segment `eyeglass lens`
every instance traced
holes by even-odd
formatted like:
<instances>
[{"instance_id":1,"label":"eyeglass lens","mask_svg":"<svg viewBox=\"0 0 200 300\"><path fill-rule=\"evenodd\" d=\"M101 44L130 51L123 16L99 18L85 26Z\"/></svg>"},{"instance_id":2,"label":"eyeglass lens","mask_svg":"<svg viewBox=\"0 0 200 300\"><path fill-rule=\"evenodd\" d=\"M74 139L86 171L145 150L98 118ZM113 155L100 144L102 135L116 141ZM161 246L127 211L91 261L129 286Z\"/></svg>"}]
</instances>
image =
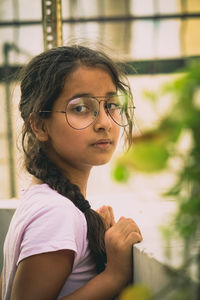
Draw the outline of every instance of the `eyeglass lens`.
<instances>
[{"instance_id":1,"label":"eyeglass lens","mask_svg":"<svg viewBox=\"0 0 200 300\"><path fill-rule=\"evenodd\" d=\"M96 98L88 97L83 97L73 99L68 102L66 109L66 118L70 126L76 129L82 129L87 127L93 123L99 113L100 107L100 102ZM117 95L112 97L105 101L104 107L114 122L121 126L125 126L129 124L127 118L130 114L128 106L128 99L127 95Z\"/></svg>"}]
</instances>

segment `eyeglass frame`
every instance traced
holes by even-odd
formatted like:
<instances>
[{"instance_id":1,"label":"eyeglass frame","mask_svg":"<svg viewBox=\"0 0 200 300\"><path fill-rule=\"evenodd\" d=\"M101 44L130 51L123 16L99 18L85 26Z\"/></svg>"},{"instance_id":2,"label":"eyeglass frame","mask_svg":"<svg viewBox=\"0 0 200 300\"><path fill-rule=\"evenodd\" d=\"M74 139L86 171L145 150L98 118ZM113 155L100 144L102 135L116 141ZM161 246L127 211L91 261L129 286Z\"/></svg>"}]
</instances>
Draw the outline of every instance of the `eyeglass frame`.
<instances>
[{"instance_id":1,"label":"eyeglass frame","mask_svg":"<svg viewBox=\"0 0 200 300\"><path fill-rule=\"evenodd\" d=\"M95 100L99 103L99 109L95 118L90 124L82 128L76 128L71 125L67 117L67 107L69 103L73 100L75 100L81 98L81 97L76 97L69 100L66 104L65 112L64 110L52 110L38 111L38 113L51 113L53 112L65 114L65 118L67 122L70 127L76 130L81 130L86 128L93 124L96 120L99 114L100 110L100 104L101 102L105 102L107 106L107 104L108 100L98 100L98 98L109 98L109 97L103 96L89 96L89 98L91 98ZM105 111L116 124L121 127L126 127L130 124L122 125L118 124L111 115L107 107L105 105L104 107ZM126 107L128 110L128 108L132 108L133 110L137 107L133 106L131 107ZM116 96L124 96L119 94L119 95ZM86 97L87 96L82 96L82 97ZM110 97L111 99L113 96Z\"/></svg>"}]
</instances>

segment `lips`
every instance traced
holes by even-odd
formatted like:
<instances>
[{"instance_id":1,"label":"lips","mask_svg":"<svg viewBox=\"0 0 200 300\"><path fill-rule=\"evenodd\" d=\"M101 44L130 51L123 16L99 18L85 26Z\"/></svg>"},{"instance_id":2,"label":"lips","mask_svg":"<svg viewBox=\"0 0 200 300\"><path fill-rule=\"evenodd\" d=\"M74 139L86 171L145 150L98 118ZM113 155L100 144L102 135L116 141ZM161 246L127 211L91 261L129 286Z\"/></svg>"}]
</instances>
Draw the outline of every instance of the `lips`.
<instances>
[{"instance_id":1,"label":"lips","mask_svg":"<svg viewBox=\"0 0 200 300\"><path fill-rule=\"evenodd\" d=\"M113 142L109 139L101 139L92 144L94 147L100 148L104 149L109 147L112 143Z\"/></svg>"}]
</instances>

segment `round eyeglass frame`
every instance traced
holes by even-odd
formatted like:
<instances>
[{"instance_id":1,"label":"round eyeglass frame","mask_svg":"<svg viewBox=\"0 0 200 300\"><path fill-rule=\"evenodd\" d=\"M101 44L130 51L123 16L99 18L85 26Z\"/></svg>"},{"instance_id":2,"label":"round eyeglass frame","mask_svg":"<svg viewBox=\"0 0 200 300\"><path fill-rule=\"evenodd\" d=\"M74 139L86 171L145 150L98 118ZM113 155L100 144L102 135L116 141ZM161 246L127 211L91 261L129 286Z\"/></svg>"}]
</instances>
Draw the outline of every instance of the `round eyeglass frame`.
<instances>
[{"instance_id":1,"label":"round eyeglass frame","mask_svg":"<svg viewBox=\"0 0 200 300\"><path fill-rule=\"evenodd\" d=\"M65 110L42 110L37 113L51 113L55 112L56 113L60 113L65 114L65 118L67 122L70 127L76 130L81 130L86 128L93 124L96 120L99 114L100 110L100 104L101 102L105 102L106 104L104 107L105 111L106 111L107 115L109 115L112 121L114 121L117 125L121 127L125 127L129 125L128 118L127 120L127 124L123 125L120 124L114 119L109 111L109 110L106 106L108 101L109 100L98 100L98 98L107 98L103 96L99 96L93 97L92 96L89 98L96 100L97 103L98 101L99 107L98 111L93 121L86 126L79 128L77 128L70 124L70 121L68 120L67 113L67 108L69 104L72 100L75 100L80 98L82 97L78 97L71 99L67 102ZM133 112L136 107L134 106L130 107L127 107L127 109L133 109ZM123 95L117 95L120 96L125 96Z\"/></svg>"}]
</instances>

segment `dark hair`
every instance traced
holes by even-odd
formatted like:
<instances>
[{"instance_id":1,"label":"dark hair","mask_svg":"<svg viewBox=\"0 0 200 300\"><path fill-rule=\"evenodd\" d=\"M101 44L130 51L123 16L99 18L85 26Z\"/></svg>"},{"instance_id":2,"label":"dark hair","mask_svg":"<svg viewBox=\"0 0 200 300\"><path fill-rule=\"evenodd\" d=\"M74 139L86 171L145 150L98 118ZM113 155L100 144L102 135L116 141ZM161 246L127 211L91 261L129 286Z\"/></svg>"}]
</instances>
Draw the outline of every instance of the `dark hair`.
<instances>
[{"instance_id":1,"label":"dark hair","mask_svg":"<svg viewBox=\"0 0 200 300\"><path fill-rule=\"evenodd\" d=\"M42 143L35 136L30 125L30 114L44 111L51 110L54 103L62 91L66 78L75 70L82 65L89 67L101 66L105 67L109 71L116 86L117 90L127 94L131 106L133 106L131 92L125 76L117 64L112 61L107 55L102 52L78 45L68 46L59 47L48 50L33 58L25 68L22 73L21 84L21 99L19 107L24 122L22 134L22 145L25 156L25 166L29 173L46 183L54 190L70 199L80 210L84 211L87 222L88 228L87 236L90 249L95 261L98 272L101 272L105 267L106 260L104 239L105 229L104 223L98 213L89 208L85 211L82 206L83 201L85 200L78 186L72 183L69 179L64 176L60 170L47 156ZM125 129L125 133L129 146L132 141L132 116L126 115L130 125ZM48 118L49 114L43 114L40 118Z\"/></svg>"}]
</instances>

